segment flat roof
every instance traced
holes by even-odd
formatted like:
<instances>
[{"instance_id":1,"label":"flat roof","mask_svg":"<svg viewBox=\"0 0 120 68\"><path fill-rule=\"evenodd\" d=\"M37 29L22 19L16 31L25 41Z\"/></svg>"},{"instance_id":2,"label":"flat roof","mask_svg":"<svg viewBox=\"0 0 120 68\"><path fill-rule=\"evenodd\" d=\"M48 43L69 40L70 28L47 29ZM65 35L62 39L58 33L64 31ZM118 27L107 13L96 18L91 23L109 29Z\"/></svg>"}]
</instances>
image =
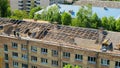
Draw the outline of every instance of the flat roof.
<instances>
[{"instance_id":1,"label":"flat roof","mask_svg":"<svg viewBox=\"0 0 120 68\"><path fill-rule=\"evenodd\" d=\"M0 26L3 26L3 30L0 30L0 36L12 38L16 38L13 31L18 31L19 29L20 37L23 39L35 41L42 41L44 43L52 45L59 45L57 46L61 45L65 47L77 49L89 50L98 52L102 52L101 49L102 44L100 43L96 43L96 42L99 38L99 36L102 37L103 37L102 35L104 34L98 32L100 31L96 29L87 28L75 27L59 25L52 24L48 23L44 23L30 22L18 20L4 18L0 18ZM113 44L113 46L114 50L112 51L108 51L105 53L111 53L119 55L120 54L120 50L117 50L116 44L117 46L120 42L120 32L115 32L107 31L107 35L105 35L105 39L110 39L110 42L114 43ZM101 36L99 35L101 34L102 34Z\"/></svg>"},{"instance_id":2,"label":"flat roof","mask_svg":"<svg viewBox=\"0 0 120 68\"><path fill-rule=\"evenodd\" d=\"M102 7L92 7L92 13L97 13L98 17L101 18L105 16L108 17L112 16L113 17L116 19L120 18L120 8L116 8ZM59 5L59 10L61 13L65 12L69 12L73 18L75 18L77 14L77 13L79 10L81 6L75 5L71 5L61 4L57 4L58 7ZM43 9L39 11L34 14L40 14L45 10ZM51 6L53 6L57 5L55 4L52 5L47 7L48 10ZM72 11L72 12L71 13L71 11Z\"/></svg>"}]
</instances>

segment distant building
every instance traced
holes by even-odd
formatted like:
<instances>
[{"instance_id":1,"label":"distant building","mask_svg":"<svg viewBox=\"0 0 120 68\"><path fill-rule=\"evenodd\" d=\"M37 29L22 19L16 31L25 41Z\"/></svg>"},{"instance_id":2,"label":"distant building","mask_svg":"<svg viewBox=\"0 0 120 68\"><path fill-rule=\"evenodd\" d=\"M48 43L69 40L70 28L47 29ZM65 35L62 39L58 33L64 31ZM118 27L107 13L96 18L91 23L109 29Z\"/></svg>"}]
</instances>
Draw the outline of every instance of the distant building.
<instances>
[{"instance_id":1,"label":"distant building","mask_svg":"<svg viewBox=\"0 0 120 68\"><path fill-rule=\"evenodd\" d=\"M52 4L57 3L64 3L64 0L10 0L11 11L12 10L17 10L15 9L22 10L30 11L30 8L33 7L39 6L44 7L46 7Z\"/></svg>"},{"instance_id":2,"label":"distant building","mask_svg":"<svg viewBox=\"0 0 120 68\"><path fill-rule=\"evenodd\" d=\"M77 65L82 67L83 68L120 68L120 32L116 32L106 31L100 28L100 29L83 28L79 27L75 27L60 25L56 24L44 23L29 22L25 21L17 20L12 19L0 18L0 65L2 65L2 68L62 68L66 65L70 63L73 67Z\"/></svg>"},{"instance_id":3,"label":"distant building","mask_svg":"<svg viewBox=\"0 0 120 68\"><path fill-rule=\"evenodd\" d=\"M98 17L101 18L105 16L108 17L112 16L113 17L116 19L118 19L120 15L120 8L115 8L101 7L92 7L92 13L97 13ZM72 18L75 18L77 14L77 13L81 7L82 6L77 5L73 5L59 4L55 4L48 6L46 9L48 9L52 6L58 6L60 13L67 12L71 14ZM42 10L46 10L44 9L43 9L39 11L34 14L40 14L44 11Z\"/></svg>"}]
</instances>

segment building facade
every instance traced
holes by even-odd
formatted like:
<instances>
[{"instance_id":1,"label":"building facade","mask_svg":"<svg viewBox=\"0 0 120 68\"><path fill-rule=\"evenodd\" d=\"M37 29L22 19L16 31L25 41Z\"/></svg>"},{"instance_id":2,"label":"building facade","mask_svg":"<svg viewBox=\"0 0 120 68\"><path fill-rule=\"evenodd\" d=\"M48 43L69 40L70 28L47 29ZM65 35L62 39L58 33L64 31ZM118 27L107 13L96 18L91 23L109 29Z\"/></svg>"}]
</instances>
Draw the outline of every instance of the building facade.
<instances>
[{"instance_id":1,"label":"building facade","mask_svg":"<svg viewBox=\"0 0 120 68\"><path fill-rule=\"evenodd\" d=\"M23 10L30 11L30 8L33 7L39 6L44 7L46 7L52 4L57 3L64 3L64 0L10 0L10 5L12 10Z\"/></svg>"},{"instance_id":2,"label":"building facade","mask_svg":"<svg viewBox=\"0 0 120 68\"><path fill-rule=\"evenodd\" d=\"M109 51L104 52L100 50L100 45L102 44L96 44L91 42L96 39L95 36L90 36L89 39L80 39L83 38L79 33L83 34L82 33L82 29L86 31L86 29L82 28L77 28L65 26L57 26L58 27L57 29L55 25L43 23L32 23L23 21L7 19L1 18L0 21L0 58L1 56L3 61L2 64L2 68L62 68L67 64L71 64L73 67L77 65L82 67L83 68L120 68L120 50L117 49L112 51L107 50ZM95 31L92 29L88 30L87 28L88 31L93 32L92 35L96 35ZM70 39L75 35L76 37L81 36L81 38L77 38L73 40ZM116 35L119 39L120 36L117 36L118 35L120 35L119 33L115 33ZM80 31L77 34L76 30ZM72 35L73 34L69 34L73 32L75 34ZM18 31L21 33L17 33L17 29ZM37 27L41 28L39 29L39 31ZM35 35L35 32L39 32L37 33ZM24 35L27 33L28 33L28 35ZM17 28L20 28L19 31ZM54 33L52 36L52 32ZM90 41L88 40L93 39ZM79 43L76 42L80 41L79 42ZM112 35L111 38L112 40ZM70 29L70 33L69 31ZM66 32L66 36L65 34ZM58 41L57 39L58 37Z\"/></svg>"}]
</instances>

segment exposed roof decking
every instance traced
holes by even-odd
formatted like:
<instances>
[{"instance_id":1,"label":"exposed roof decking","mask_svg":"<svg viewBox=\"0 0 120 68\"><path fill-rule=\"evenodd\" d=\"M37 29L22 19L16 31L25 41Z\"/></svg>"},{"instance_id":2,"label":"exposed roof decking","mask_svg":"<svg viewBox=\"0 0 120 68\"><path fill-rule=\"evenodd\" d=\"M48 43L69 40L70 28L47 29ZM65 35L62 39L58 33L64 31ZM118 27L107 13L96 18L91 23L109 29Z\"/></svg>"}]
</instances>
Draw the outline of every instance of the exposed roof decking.
<instances>
[{"instance_id":1,"label":"exposed roof decking","mask_svg":"<svg viewBox=\"0 0 120 68\"><path fill-rule=\"evenodd\" d=\"M20 29L20 34L21 38L29 40L39 41L43 41L41 42L46 43L45 41L47 41L47 45L48 44L52 45L53 44L51 43L56 43L54 44L53 45L60 45L62 44L62 46L78 49L81 49L94 51L101 52L100 47L101 49L101 45L97 44L95 44L95 42L98 37L98 30L89 28L85 28L73 27L68 26L56 25L48 23L37 23L22 21L18 24L16 23L15 25L15 22L11 22L11 20L10 19L6 19L8 23L4 22L3 19L0 18L1 22L0 23L1 25L6 24L12 23L11 24L10 26L16 27L15 26L17 27L12 30L11 29L11 33L10 36L6 36L8 37L12 36L11 37L15 38L12 31L15 29L21 28ZM112 35L111 39L115 39L112 42L114 43L112 44L117 43L113 46L115 47L120 41L120 33L118 32L108 32L108 34L106 38L108 38ZM111 53L118 54L119 56L120 52L119 54L120 51L118 50L112 50L114 51L109 51L106 53ZM77 45L76 41L80 43ZM74 39L78 38L78 40L77 41ZM117 37L114 37L114 35L115 33L116 34L115 36ZM3 33L2 37L4 35ZM29 37L29 38L26 37L30 36ZM117 41L117 42L115 41L116 39ZM28 29L28 33L27 31Z\"/></svg>"}]
</instances>

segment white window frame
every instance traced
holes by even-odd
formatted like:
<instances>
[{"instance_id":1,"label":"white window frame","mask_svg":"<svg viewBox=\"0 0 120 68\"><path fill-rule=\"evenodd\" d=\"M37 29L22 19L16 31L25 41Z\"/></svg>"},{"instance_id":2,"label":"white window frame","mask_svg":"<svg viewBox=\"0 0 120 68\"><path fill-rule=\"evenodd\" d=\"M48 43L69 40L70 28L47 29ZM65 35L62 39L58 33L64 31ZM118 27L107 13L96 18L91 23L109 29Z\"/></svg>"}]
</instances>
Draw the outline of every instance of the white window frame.
<instances>
[{"instance_id":1,"label":"white window frame","mask_svg":"<svg viewBox=\"0 0 120 68\"><path fill-rule=\"evenodd\" d=\"M13 61L13 67L17 67L18 68L18 62Z\"/></svg>"},{"instance_id":2,"label":"white window frame","mask_svg":"<svg viewBox=\"0 0 120 68\"><path fill-rule=\"evenodd\" d=\"M4 51L8 52L8 45L6 44L4 44Z\"/></svg>"},{"instance_id":3,"label":"white window frame","mask_svg":"<svg viewBox=\"0 0 120 68\"><path fill-rule=\"evenodd\" d=\"M27 45L21 44L21 50L27 50Z\"/></svg>"},{"instance_id":4,"label":"white window frame","mask_svg":"<svg viewBox=\"0 0 120 68\"><path fill-rule=\"evenodd\" d=\"M70 58L70 52L63 52L63 57L66 58Z\"/></svg>"},{"instance_id":5,"label":"white window frame","mask_svg":"<svg viewBox=\"0 0 120 68\"><path fill-rule=\"evenodd\" d=\"M27 68L25 66L27 66L27 67L28 68L28 66L27 64L23 64L22 62L22 68Z\"/></svg>"},{"instance_id":6,"label":"white window frame","mask_svg":"<svg viewBox=\"0 0 120 68\"><path fill-rule=\"evenodd\" d=\"M91 63L95 64L96 62L96 57L92 57L88 56L88 62Z\"/></svg>"},{"instance_id":7,"label":"white window frame","mask_svg":"<svg viewBox=\"0 0 120 68\"><path fill-rule=\"evenodd\" d=\"M37 68L37 66L31 66L31 68Z\"/></svg>"},{"instance_id":8,"label":"white window frame","mask_svg":"<svg viewBox=\"0 0 120 68\"><path fill-rule=\"evenodd\" d=\"M75 54L75 60L82 61L83 59L83 55L77 54Z\"/></svg>"},{"instance_id":9,"label":"white window frame","mask_svg":"<svg viewBox=\"0 0 120 68\"><path fill-rule=\"evenodd\" d=\"M37 62L37 57L35 56L31 56L31 61L33 62Z\"/></svg>"},{"instance_id":10,"label":"white window frame","mask_svg":"<svg viewBox=\"0 0 120 68\"><path fill-rule=\"evenodd\" d=\"M109 66L110 61L107 59L101 59L101 65Z\"/></svg>"},{"instance_id":11,"label":"white window frame","mask_svg":"<svg viewBox=\"0 0 120 68\"><path fill-rule=\"evenodd\" d=\"M22 54L21 57L23 60L28 60L28 55L26 54Z\"/></svg>"},{"instance_id":12,"label":"white window frame","mask_svg":"<svg viewBox=\"0 0 120 68\"><path fill-rule=\"evenodd\" d=\"M14 58L18 58L18 53L16 52L12 52L13 59ZM17 54L17 56L14 55Z\"/></svg>"},{"instance_id":13,"label":"white window frame","mask_svg":"<svg viewBox=\"0 0 120 68\"><path fill-rule=\"evenodd\" d=\"M37 47L35 46L31 46L31 51L33 52L37 52Z\"/></svg>"},{"instance_id":14,"label":"white window frame","mask_svg":"<svg viewBox=\"0 0 120 68\"><path fill-rule=\"evenodd\" d=\"M47 54L48 53L48 49L46 48L41 48L41 54Z\"/></svg>"},{"instance_id":15,"label":"white window frame","mask_svg":"<svg viewBox=\"0 0 120 68\"><path fill-rule=\"evenodd\" d=\"M14 42L12 42L12 48L18 48L18 44Z\"/></svg>"},{"instance_id":16,"label":"white window frame","mask_svg":"<svg viewBox=\"0 0 120 68\"><path fill-rule=\"evenodd\" d=\"M115 64L115 68L120 68L120 61L116 61Z\"/></svg>"},{"instance_id":17,"label":"white window frame","mask_svg":"<svg viewBox=\"0 0 120 68\"><path fill-rule=\"evenodd\" d=\"M48 59L44 58L41 58L41 63L43 64L47 64L48 63Z\"/></svg>"},{"instance_id":18,"label":"white window frame","mask_svg":"<svg viewBox=\"0 0 120 68\"><path fill-rule=\"evenodd\" d=\"M58 56L58 51L56 50L52 50L52 56Z\"/></svg>"},{"instance_id":19,"label":"white window frame","mask_svg":"<svg viewBox=\"0 0 120 68\"><path fill-rule=\"evenodd\" d=\"M52 62L52 66L56 66L57 68L58 64L58 61L56 60L52 60L51 64Z\"/></svg>"}]
</instances>

